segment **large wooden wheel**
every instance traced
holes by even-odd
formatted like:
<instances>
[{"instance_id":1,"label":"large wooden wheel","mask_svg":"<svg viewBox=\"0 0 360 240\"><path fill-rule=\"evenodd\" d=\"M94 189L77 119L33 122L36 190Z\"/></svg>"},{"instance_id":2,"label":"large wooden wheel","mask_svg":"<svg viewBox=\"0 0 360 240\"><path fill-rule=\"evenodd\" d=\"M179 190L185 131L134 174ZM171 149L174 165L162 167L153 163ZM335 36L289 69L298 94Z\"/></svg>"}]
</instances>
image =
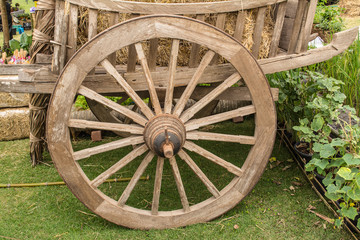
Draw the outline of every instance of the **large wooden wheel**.
<instances>
[{"instance_id":1,"label":"large wooden wheel","mask_svg":"<svg viewBox=\"0 0 360 240\"><path fill-rule=\"evenodd\" d=\"M76 197L95 213L110 221L123 226L142 229L178 227L210 220L231 209L251 191L263 172L273 147L276 129L276 118L274 104L268 83L256 60L252 56L241 44L223 32L205 23L184 17L163 15L154 15L134 19L115 26L99 34L77 52L67 65L59 78L51 100L47 125L47 136L49 149L53 160L60 174ZM88 73L99 64L119 83L119 91L128 93L143 114L134 112L107 99L82 83ZM79 93L118 112L133 120L133 124L98 122L70 119L70 113L74 98ZM241 108L198 119L191 119L195 114L224 91L238 82L242 78L249 90L252 98L252 104ZM168 80L159 84L149 71L145 54L141 43L153 38L171 39L172 43L169 59ZM207 79L203 79L202 75L212 68L211 61L217 53L230 62L237 71L225 79L219 79L216 88L191 107L184 110L187 101L199 83L206 83ZM146 82L132 83L124 79L106 58L117 50L134 44ZM102 129L114 131L129 132L131 136L93 147L85 147L80 150L73 149L68 127ZM177 80L177 60L179 45L184 41L195 43L203 47L206 51L194 73L185 83ZM239 116L254 115L255 126L252 135L218 133L203 131L202 127L225 121ZM151 186L151 198L146 208L129 202L139 184L139 177L152 165L153 167ZM213 141L216 149L217 143L234 144L234 151L242 145L250 146L247 154L240 152L244 157L244 161L231 161L214 153L214 148L205 150L200 141ZM94 176L86 171L83 162L90 161L92 156L104 154L116 149L128 149L125 153L107 167L99 166L98 173ZM131 181L116 194L108 193L117 186L108 187L105 181L135 161L139 163L133 172ZM171 169L180 207L173 209L163 206L161 200L167 197L171 199L177 196L166 196L167 188L172 184L164 184L170 178L164 173L166 164ZM187 175L186 171L190 171L209 194L201 193L204 197L197 201L187 195ZM137 94L138 90L147 90L150 96L151 108ZM159 87L167 89L163 108L156 92ZM213 175L222 178L229 175L230 179L225 186L218 186ZM179 99L174 100L174 87L187 85ZM211 165L219 168L210 172L205 168Z\"/></svg>"}]
</instances>

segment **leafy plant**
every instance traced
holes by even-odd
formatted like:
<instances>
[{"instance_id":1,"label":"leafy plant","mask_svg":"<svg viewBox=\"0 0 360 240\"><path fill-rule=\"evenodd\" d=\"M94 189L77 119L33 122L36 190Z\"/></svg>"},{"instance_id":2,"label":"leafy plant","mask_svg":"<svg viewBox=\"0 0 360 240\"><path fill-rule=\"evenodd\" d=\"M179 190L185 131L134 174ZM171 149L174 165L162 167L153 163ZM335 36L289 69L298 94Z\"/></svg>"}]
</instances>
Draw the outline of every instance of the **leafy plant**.
<instances>
[{"instance_id":1,"label":"leafy plant","mask_svg":"<svg viewBox=\"0 0 360 240\"><path fill-rule=\"evenodd\" d=\"M355 110L346 106L347 111L349 111L349 123L343 121L342 126L342 138L336 138L327 143L315 143L313 149L315 153L311 161L306 166L306 171L312 171L316 169L319 174L326 176L323 181L327 191L325 196L332 200L340 202L340 208L338 212L342 217L334 222L338 227L342 224L344 217L354 220L359 215L360 199L360 172L359 168L360 164L360 133L359 118L355 116ZM360 221L358 221L357 226L360 230ZM353 120L357 123L355 125L351 124Z\"/></svg>"},{"instance_id":2,"label":"leafy plant","mask_svg":"<svg viewBox=\"0 0 360 240\"><path fill-rule=\"evenodd\" d=\"M319 4L321 5L317 7L315 16L314 20L315 24L315 28L325 31L330 31L331 33L335 33L341 31L341 30L344 26L343 20L340 16L340 15L343 10L340 8L332 6L326 6L323 4Z\"/></svg>"},{"instance_id":3,"label":"leafy plant","mask_svg":"<svg viewBox=\"0 0 360 240\"><path fill-rule=\"evenodd\" d=\"M328 125L333 123L333 121L337 120L340 113L339 109L341 109L346 96L340 92L340 87L343 83L342 81L329 77L327 77L320 73L307 71L309 78L307 81L307 94L305 100L305 104L294 106L294 111L297 112L301 111L302 117L299 122L299 125L293 127L294 130L297 131L297 135L300 141L305 142L309 144L309 151L311 154L313 150L312 148L314 143L327 143L332 129Z\"/></svg>"},{"instance_id":4,"label":"leafy plant","mask_svg":"<svg viewBox=\"0 0 360 240\"><path fill-rule=\"evenodd\" d=\"M15 39L10 40L9 43L11 51L13 52L17 49L18 50L22 49L21 48L27 51L29 51L29 49L32 43L32 36L28 36L25 32L23 33L22 33L20 37L20 41L19 41Z\"/></svg>"}]
</instances>

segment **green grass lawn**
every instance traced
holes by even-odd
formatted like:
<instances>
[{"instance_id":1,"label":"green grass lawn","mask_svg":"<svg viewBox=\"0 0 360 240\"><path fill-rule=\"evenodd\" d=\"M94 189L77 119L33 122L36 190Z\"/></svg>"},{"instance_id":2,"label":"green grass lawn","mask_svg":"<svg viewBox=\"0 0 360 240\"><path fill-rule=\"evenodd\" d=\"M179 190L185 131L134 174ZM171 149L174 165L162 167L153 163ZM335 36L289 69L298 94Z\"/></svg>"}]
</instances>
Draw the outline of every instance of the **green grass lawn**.
<instances>
[{"instance_id":1,"label":"green grass lawn","mask_svg":"<svg viewBox=\"0 0 360 240\"><path fill-rule=\"evenodd\" d=\"M306 210L310 204L315 207L314 211L328 217L333 218L332 214L311 188L284 145L277 141L272 154L276 161L268 165L262 177L252 192L234 208L222 216L208 223L202 223L176 229L140 231L128 229L113 224L93 214L75 198L66 186L50 187L16 188L0 189L0 238L17 239L351 239L350 235L343 229L335 229L332 225ZM29 139L14 141L0 142L0 164L1 168L0 183L26 183L60 181L61 179L52 164L47 153L45 163L35 168L30 167L29 148ZM106 154L105 159L101 159L96 156L85 159L82 165L87 176L95 175L104 170L109 163L124 153L118 150ZM153 177L150 172L145 172L150 175L150 181L141 181L134 191L136 196L128 200L129 204L141 208L147 209L153 186ZM211 147L211 151L229 159L240 159L248 149L239 147L240 145L230 144L228 148L220 143L210 143L202 141L197 143L204 147ZM163 184L162 193L167 191L168 195L161 195L163 208L176 207L180 200L173 197L178 195L176 189L172 184L172 177L165 165L164 176L170 176L165 180L170 184ZM231 132L235 130L252 131L252 123L247 121L242 124L235 124L228 122L216 125L212 131ZM202 194L190 176L182 177L190 182L184 185L190 202L198 200ZM226 177L222 177L222 173L213 170L210 164L208 168L202 167L203 171L209 174L209 178L221 179L214 183L219 186L227 182ZM93 143L89 140L83 139L75 141L72 147L76 150L102 143ZM131 177L131 166L118 172L118 176ZM103 188L124 188L127 183L108 184ZM114 137L105 137L104 142L114 141ZM184 167L179 163L180 170ZM154 167L150 165L149 171Z\"/></svg>"}]
</instances>

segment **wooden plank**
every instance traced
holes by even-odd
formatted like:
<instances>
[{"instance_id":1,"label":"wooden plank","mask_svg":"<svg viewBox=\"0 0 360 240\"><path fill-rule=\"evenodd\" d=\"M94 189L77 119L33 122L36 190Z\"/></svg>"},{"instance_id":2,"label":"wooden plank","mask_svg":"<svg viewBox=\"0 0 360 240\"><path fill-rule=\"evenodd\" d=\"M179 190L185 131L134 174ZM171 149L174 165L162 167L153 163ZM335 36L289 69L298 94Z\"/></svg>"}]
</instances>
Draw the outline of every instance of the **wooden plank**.
<instances>
[{"instance_id":1,"label":"wooden plank","mask_svg":"<svg viewBox=\"0 0 360 240\"><path fill-rule=\"evenodd\" d=\"M217 114L202 118L188 121L185 125L186 130L189 131L195 130L201 127L224 121L240 116L246 116L255 113L255 109L253 105L243 107L230 111L223 113Z\"/></svg>"},{"instance_id":2,"label":"wooden plank","mask_svg":"<svg viewBox=\"0 0 360 240\"><path fill-rule=\"evenodd\" d=\"M76 51L77 45L77 39L78 33L77 35L78 27L78 6L74 5L75 4L70 4L69 23L68 37L67 44L72 48L68 48L67 51L67 61L69 61Z\"/></svg>"},{"instance_id":3,"label":"wooden plank","mask_svg":"<svg viewBox=\"0 0 360 240\"><path fill-rule=\"evenodd\" d=\"M109 23L110 27L118 23L119 21L119 14L115 12L110 12L109 15ZM109 60L111 64L115 66L116 64L116 52L115 52L110 55L109 54L108 60Z\"/></svg>"},{"instance_id":4,"label":"wooden plank","mask_svg":"<svg viewBox=\"0 0 360 240\"><path fill-rule=\"evenodd\" d=\"M179 50L179 45L180 41L178 39L174 39L172 43L171 54L170 52L169 71L169 82L168 82L166 91L164 107L164 113L170 114L172 109L173 94L175 83L175 75L176 71L178 54Z\"/></svg>"},{"instance_id":5,"label":"wooden plank","mask_svg":"<svg viewBox=\"0 0 360 240\"><path fill-rule=\"evenodd\" d=\"M36 64L51 64L52 62L52 55L50 54L37 53L36 56Z\"/></svg>"},{"instance_id":6,"label":"wooden plank","mask_svg":"<svg viewBox=\"0 0 360 240\"><path fill-rule=\"evenodd\" d=\"M229 162L219 157L203 148L190 141L186 141L184 145L184 148L188 149L190 151L194 152L219 165L226 169L230 172L237 176L241 176L243 173L244 172L240 168Z\"/></svg>"},{"instance_id":7,"label":"wooden plank","mask_svg":"<svg viewBox=\"0 0 360 240\"><path fill-rule=\"evenodd\" d=\"M307 49L310 38L312 27L315 15L317 4L318 1L316 0L310 0L310 2L306 18L304 29L303 33L304 33L303 41L301 44L300 51L298 52L305 52Z\"/></svg>"},{"instance_id":8,"label":"wooden plank","mask_svg":"<svg viewBox=\"0 0 360 240\"><path fill-rule=\"evenodd\" d=\"M154 187L152 205L151 214L153 215L157 215L158 213L159 203L161 188L162 178L163 172L164 158L158 157L156 171L155 179L154 183Z\"/></svg>"},{"instance_id":9,"label":"wooden plank","mask_svg":"<svg viewBox=\"0 0 360 240\"><path fill-rule=\"evenodd\" d=\"M237 18L235 26L234 38L238 40L240 43L242 40L243 34L245 26L246 14L246 12L242 10L238 12Z\"/></svg>"},{"instance_id":10,"label":"wooden plank","mask_svg":"<svg viewBox=\"0 0 360 240\"><path fill-rule=\"evenodd\" d=\"M158 40L157 38L155 39L150 39L149 42L150 46L149 47L149 54L147 59L150 72L151 71L155 71L156 69L156 64L158 49Z\"/></svg>"},{"instance_id":11,"label":"wooden plank","mask_svg":"<svg viewBox=\"0 0 360 240\"><path fill-rule=\"evenodd\" d=\"M226 17L226 13L221 13L217 15L216 24L215 26L219 29L224 30L225 26ZM219 60L219 55L217 54L216 53L211 62L211 65L217 64Z\"/></svg>"},{"instance_id":12,"label":"wooden plank","mask_svg":"<svg viewBox=\"0 0 360 240\"><path fill-rule=\"evenodd\" d=\"M115 164L97 177L92 181L91 180L91 184L94 188L99 186L103 183L111 176L128 164L137 157L141 155L147 151L148 149L145 143L142 146L138 147L129 153Z\"/></svg>"},{"instance_id":13,"label":"wooden plank","mask_svg":"<svg viewBox=\"0 0 360 240\"><path fill-rule=\"evenodd\" d=\"M141 175L143 174L147 167L154 157L156 155L151 151L149 151L149 152L143 160L137 169L126 188L125 189L117 203L120 206L124 206L126 202L130 196L131 193L140 179Z\"/></svg>"},{"instance_id":14,"label":"wooden plank","mask_svg":"<svg viewBox=\"0 0 360 240\"><path fill-rule=\"evenodd\" d=\"M169 159L170 164L172 168L174 177L178 190L180 197L181 202L183 206L183 210L186 212L189 212L190 210L189 204L185 191L183 183L181 177L180 173L175 157L173 157Z\"/></svg>"},{"instance_id":15,"label":"wooden plank","mask_svg":"<svg viewBox=\"0 0 360 240\"><path fill-rule=\"evenodd\" d=\"M278 47L282 30L284 21L285 14L286 10L287 2L282 2L284 3L280 3L278 7L277 12L276 20L273 32L273 34L270 46L269 57L275 57L277 54Z\"/></svg>"},{"instance_id":16,"label":"wooden plank","mask_svg":"<svg viewBox=\"0 0 360 240\"><path fill-rule=\"evenodd\" d=\"M199 65L200 57L200 45L195 43L192 43L192 45L189 60L189 67L194 68L198 66ZM197 14L196 19L200 21L205 21L205 15L201 14L203 15L198 15Z\"/></svg>"},{"instance_id":17,"label":"wooden plank","mask_svg":"<svg viewBox=\"0 0 360 240\"><path fill-rule=\"evenodd\" d=\"M66 13L63 18L63 20L61 28L61 33L60 42L61 46L60 46L59 65L59 71L61 72L63 69L66 63L67 44L67 40L69 28L69 15L70 14Z\"/></svg>"},{"instance_id":18,"label":"wooden plank","mask_svg":"<svg viewBox=\"0 0 360 240\"><path fill-rule=\"evenodd\" d=\"M142 45L141 43L136 43L135 46L136 51L140 62L143 69L143 73L144 73L150 95L150 99L152 103L153 107L155 111L155 114L161 114L162 112L162 110L160 104L159 99L156 92L154 82L152 78L150 70L148 66L147 60L145 56L145 54L143 50Z\"/></svg>"},{"instance_id":19,"label":"wooden plank","mask_svg":"<svg viewBox=\"0 0 360 240\"><path fill-rule=\"evenodd\" d=\"M153 14L168 14L175 15L179 14L186 15L206 14L215 13L224 13L252 9L260 7L267 6L286 1L287 0L254 0L240 1L236 0L213 2L187 3L159 3L137 2L114 0L68 0L71 3L89 8L126 13L137 13L146 15Z\"/></svg>"},{"instance_id":20,"label":"wooden plank","mask_svg":"<svg viewBox=\"0 0 360 240\"><path fill-rule=\"evenodd\" d=\"M358 28L356 27L345 31L334 34L332 42L325 46L320 48L310 50L305 53L279 56L268 59L262 59L258 61L265 74L289 70L325 61L343 52L351 45L358 35ZM7 92L44 93L52 93L58 76L50 73L47 69L46 74L36 75L36 71L41 71L40 68L45 66L39 65L9 65L0 68L0 92ZM89 76L84 80L84 85L101 93L114 93L125 90L116 89L117 83L110 76L104 75L96 75L94 76ZM225 79L231 75L236 70L229 64L210 66L200 79L198 83L208 83L217 82L221 79ZM185 86L196 70L185 67L178 67L175 76L175 87ZM147 86L139 82L145 83L144 75L137 73L130 73L123 76L136 91L145 90ZM155 76L154 81L156 86L163 86L168 81L169 75L167 68L159 68L157 72L152 74ZM23 79L15 75L22 68L33 71L31 79ZM97 68L100 73L106 71ZM126 70L119 68L120 73Z\"/></svg>"},{"instance_id":21,"label":"wooden plank","mask_svg":"<svg viewBox=\"0 0 360 240\"><path fill-rule=\"evenodd\" d=\"M296 48L302 24L305 11L306 10L307 0L299 0L299 1L293 27L292 28L292 32L289 44L288 50L288 54L292 54L295 53Z\"/></svg>"},{"instance_id":22,"label":"wooden plank","mask_svg":"<svg viewBox=\"0 0 360 240\"><path fill-rule=\"evenodd\" d=\"M144 130L145 129L136 125L129 124L113 123L103 122L91 121L79 119L70 119L68 123L68 127L78 128L83 129L94 129L112 131L116 131L125 132L133 134L143 134Z\"/></svg>"},{"instance_id":23,"label":"wooden plank","mask_svg":"<svg viewBox=\"0 0 360 240\"><path fill-rule=\"evenodd\" d=\"M130 44L132 45L128 46L128 51L127 68L127 72L135 72L136 67L137 57L135 46L134 44ZM134 18L140 16L137 14L131 14L130 18Z\"/></svg>"},{"instance_id":24,"label":"wooden plank","mask_svg":"<svg viewBox=\"0 0 360 240\"><path fill-rule=\"evenodd\" d=\"M182 160L183 159L186 162L193 171L199 178L202 181L209 191L214 197L218 197L220 196L220 192L219 191L216 187L207 177L203 172L191 158L184 150L180 150L178 154Z\"/></svg>"},{"instance_id":25,"label":"wooden plank","mask_svg":"<svg viewBox=\"0 0 360 240\"><path fill-rule=\"evenodd\" d=\"M262 40L262 33L264 26L265 16L267 7L262 7L258 9L255 28L254 30L253 37L254 43L252 47L252 54L253 54L255 58L257 58L259 57L259 53Z\"/></svg>"},{"instance_id":26,"label":"wooden plank","mask_svg":"<svg viewBox=\"0 0 360 240\"><path fill-rule=\"evenodd\" d=\"M144 142L144 140L143 136L133 136L108 143L104 144L98 146L77 151L73 153L74 159L76 161L98 154L113 150L127 146L132 145L139 144Z\"/></svg>"},{"instance_id":27,"label":"wooden plank","mask_svg":"<svg viewBox=\"0 0 360 240\"><path fill-rule=\"evenodd\" d=\"M98 10L94 9L89 9L89 13L88 28L88 40L90 40L97 35L97 22Z\"/></svg>"},{"instance_id":28,"label":"wooden plank","mask_svg":"<svg viewBox=\"0 0 360 240\"><path fill-rule=\"evenodd\" d=\"M61 40L62 24L64 20L64 16L65 2L58 0L57 0L55 4L55 20L54 37L54 41L58 43L60 43ZM53 58L52 71L57 74L60 72L60 56L61 46L56 44L54 46Z\"/></svg>"},{"instance_id":29,"label":"wooden plank","mask_svg":"<svg viewBox=\"0 0 360 240\"><path fill-rule=\"evenodd\" d=\"M236 135L207 132L195 131L189 131L191 132L187 132L186 138L190 140L201 140L216 141L229 142L233 142L242 144L253 145L255 144L256 138L252 136Z\"/></svg>"}]
</instances>

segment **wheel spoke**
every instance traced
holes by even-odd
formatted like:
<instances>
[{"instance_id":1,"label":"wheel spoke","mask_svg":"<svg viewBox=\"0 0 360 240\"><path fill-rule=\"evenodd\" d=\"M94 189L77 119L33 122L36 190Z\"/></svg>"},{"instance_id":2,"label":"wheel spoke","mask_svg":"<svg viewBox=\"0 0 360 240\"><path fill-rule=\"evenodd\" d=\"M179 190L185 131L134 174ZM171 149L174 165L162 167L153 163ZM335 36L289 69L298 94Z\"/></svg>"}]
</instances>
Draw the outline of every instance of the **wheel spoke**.
<instances>
[{"instance_id":1,"label":"wheel spoke","mask_svg":"<svg viewBox=\"0 0 360 240\"><path fill-rule=\"evenodd\" d=\"M139 96L127 82L118 72L112 64L106 59L101 62L101 64L105 69L120 85L126 92L130 98L131 98L144 114L148 119L151 119L154 115L152 111L147 105Z\"/></svg>"},{"instance_id":2,"label":"wheel spoke","mask_svg":"<svg viewBox=\"0 0 360 240\"><path fill-rule=\"evenodd\" d=\"M187 132L186 137L187 139L192 140L205 140L216 141L229 142L233 142L243 144L254 145L255 143L256 138L252 136L236 135L224 134L208 132L194 131L189 131L191 132Z\"/></svg>"},{"instance_id":3,"label":"wheel spoke","mask_svg":"<svg viewBox=\"0 0 360 240\"><path fill-rule=\"evenodd\" d=\"M151 76L151 72L150 72L146 57L145 56L141 43L136 43L135 46L138 57L144 72L144 73L149 89L150 96L152 103L154 109L156 114L161 114L162 112L160 104L156 91L154 83Z\"/></svg>"},{"instance_id":4,"label":"wheel spoke","mask_svg":"<svg viewBox=\"0 0 360 240\"><path fill-rule=\"evenodd\" d=\"M164 158L158 157L157 162L156 173L154 185L153 199L152 202L152 209L151 211L152 215L157 215L158 213L159 203L161 188L162 178L163 172Z\"/></svg>"},{"instance_id":5,"label":"wheel spoke","mask_svg":"<svg viewBox=\"0 0 360 240\"><path fill-rule=\"evenodd\" d=\"M135 186L146 169L148 165L152 160L155 154L151 151L149 151L149 152L143 160L131 179L129 183L119 199L118 204L120 206L124 206L129 197Z\"/></svg>"},{"instance_id":6,"label":"wheel spoke","mask_svg":"<svg viewBox=\"0 0 360 240\"><path fill-rule=\"evenodd\" d=\"M200 63L195 73L192 78L189 82L184 92L180 98L174 109L173 114L179 117L184 108L187 102L194 90L200 78L204 72L206 68L210 63L215 54L213 51L208 51L203 58Z\"/></svg>"},{"instance_id":7,"label":"wheel spoke","mask_svg":"<svg viewBox=\"0 0 360 240\"><path fill-rule=\"evenodd\" d=\"M135 149L129 153L115 164L107 170L101 174L92 181L91 182L91 186L96 187L97 187L103 183L110 177L137 157L141 155L147 151L148 149L145 143L143 145Z\"/></svg>"},{"instance_id":8,"label":"wheel spoke","mask_svg":"<svg viewBox=\"0 0 360 240\"><path fill-rule=\"evenodd\" d=\"M179 50L179 41L178 39L174 39L172 43L172 47L170 56L169 69L169 82L167 87L165 101L164 108L164 112L170 114L171 112L173 96L174 85L174 81L177 63L178 52Z\"/></svg>"},{"instance_id":9,"label":"wheel spoke","mask_svg":"<svg viewBox=\"0 0 360 240\"><path fill-rule=\"evenodd\" d=\"M143 126L147 123L147 121L144 117L137 113L106 98L92 90L83 86L80 86L78 93L85 96L86 97L96 101L118 112L123 114L128 117L132 119L137 123Z\"/></svg>"},{"instance_id":10,"label":"wheel spoke","mask_svg":"<svg viewBox=\"0 0 360 240\"><path fill-rule=\"evenodd\" d=\"M189 204L185 191L184 187L179 170L175 157L173 157L169 159L169 161L171 165L178 190L183 208L185 212L189 212L190 210Z\"/></svg>"},{"instance_id":11,"label":"wheel spoke","mask_svg":"<svg viewBox=\"0 0 360 240\"><path fill-rule=\"evenodd\" d=\"M238 73L234 73L229 77L222 83L191 107L188 109L182 114L181 115L180 119L184 122L188 121L191 118L198 112L223 92L241 79L241 77Z\"/></svg>"},{"instance_id":12,"label":"wheel spoke","mask_svg":"<svg viewBox=\"0 0 360 240\"><path fill-rule=\"evenodd\" d=\"M238 176L241 176L243 172L240 168L232 164L210 152L197 145L192 142L188 141L186 141L184 145L184 148L188 149L190 151L195 152L200 155L217 164L225 168L230 172Z\"/></svg>"},{"instance_id":13,"label":"wheel spoke","mask_svg":"<svg viewBox=\"0 0 360 240\"><path fill-rule=\"evenodd\" d=\"M219 197L220 195L220 193L216 187L207 177L202 171L191 158L185 151L181 150L180 150L178 154L189 166L204 184L212 195L215 197Z\"/></svg>"},{"instance_id":14,"label":"wheel spoke","mask_svg":"<svg viewBox=\"0 0 360 240\"><path fill-rule=\"evenodd\" d=\"M125 132L133 134L143 134L144 128L136 125L123 124L117 123L112 123L102 122L92 121L77 119L70 119L68 123L68 127L78 128L83 129L95 129L112 131L116 131Z\"/></svg>"},{"instance_id":15,"label":"wheel spoke","mask_svg":"<svg viewBox=\"0 0 360 240\"><path fill-rule=\"evenodd\" d=\"M185 125L187 131L192 131L204 126L220 122L234 118L240 116L245 116L256 113L255 112L255 108L252 104L248 106L242 107L237 109L222 113L213 115L206 117L198 119L188 121Z\"/></svg>"},{"instance_id":16,"label":"wheel spoke","mask_svg":"<svg viewBox=\"0 0 360 240\"><path fill-rule=\"evenodd\" d=\"M100 145L95 147L89 148L75 152L73 153L74 159L75 161L80 160L91 156L97 154L102 153L113 150L123 147L131 145L140 144L144 142L143 136L133 136L108 143Z\"/></svg>"}]
</instances>

